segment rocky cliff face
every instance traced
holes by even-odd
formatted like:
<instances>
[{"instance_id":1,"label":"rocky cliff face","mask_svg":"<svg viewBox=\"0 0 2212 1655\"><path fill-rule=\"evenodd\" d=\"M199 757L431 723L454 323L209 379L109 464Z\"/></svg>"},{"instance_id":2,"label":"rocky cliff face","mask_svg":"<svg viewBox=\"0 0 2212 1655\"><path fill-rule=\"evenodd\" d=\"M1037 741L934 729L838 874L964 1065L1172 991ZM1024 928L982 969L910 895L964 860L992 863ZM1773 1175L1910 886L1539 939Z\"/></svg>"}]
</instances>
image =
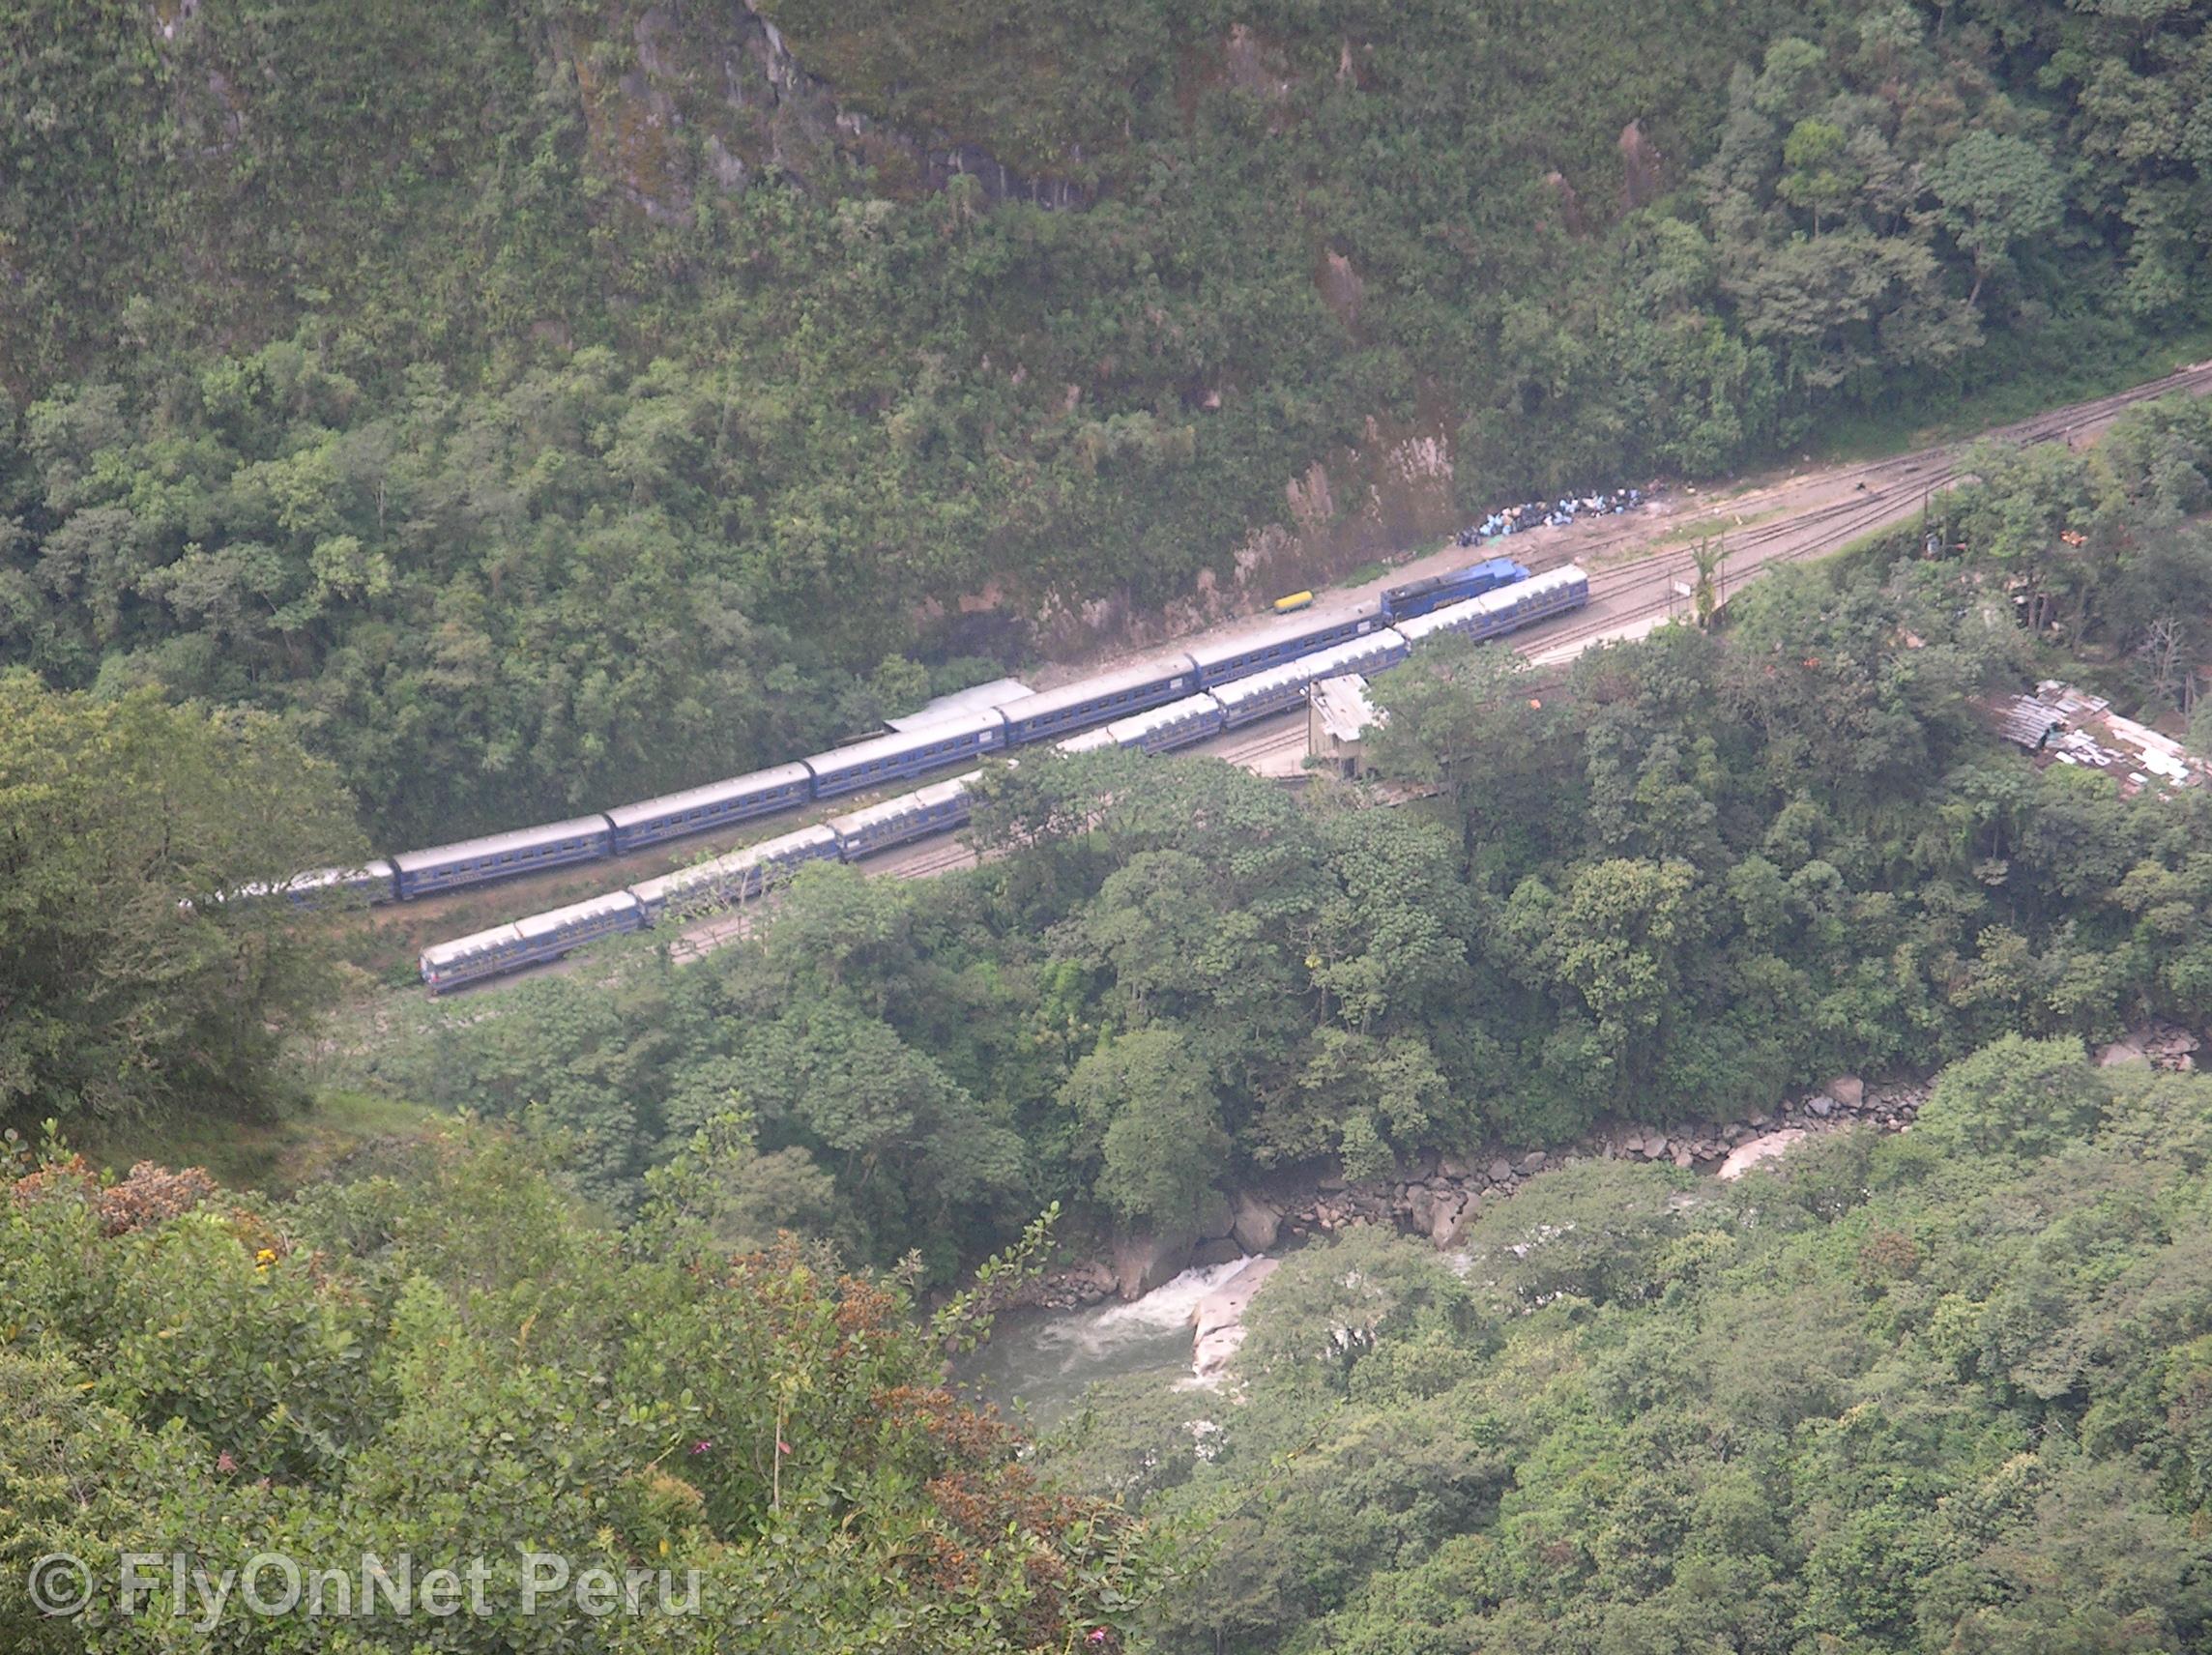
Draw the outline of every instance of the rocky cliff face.
<instances>
[{"instance_id":1,"label":"rocky cliff face","mask_svg":"<svg viewBox=\"0 0 2212 1655\"><path fill-rule=\"evenodd\" d=\"M694 10L671 3L610 14L596 36L574 21L557 26L550 43L554 60L575 77L595 160L628 200L655 220L688 218L703 191L740 191L754 178L773 173L806 187L829 186L843 170L868 168L874 192L898 197L944 190L966 195L978 206L1014 199L1060 211L1088 206L1088 191L1070 180L1024 177L976 145L893 130L846 105L832 88L801 66L773 23L743 0Z\"/></svg>"}]
</instances>

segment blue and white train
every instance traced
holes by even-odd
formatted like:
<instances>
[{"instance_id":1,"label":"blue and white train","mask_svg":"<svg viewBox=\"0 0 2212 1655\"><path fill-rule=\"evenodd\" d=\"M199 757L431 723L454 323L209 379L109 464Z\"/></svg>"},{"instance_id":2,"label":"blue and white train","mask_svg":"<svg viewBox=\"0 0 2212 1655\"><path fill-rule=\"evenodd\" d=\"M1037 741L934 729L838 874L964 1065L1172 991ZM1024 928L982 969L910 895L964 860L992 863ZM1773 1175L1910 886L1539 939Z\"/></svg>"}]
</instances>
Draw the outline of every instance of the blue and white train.
<instances>
[{"instance_id":1,"label":"blue and white train","mask_svg":"<svg viewBox=\"0 0 2212 1655\"><path fill-rule=\"evenodd\" d=\"M432 947L421 955L421 973L432 994L558 957L608 934L635 931L755 898L774 880L809 859L858 860L906 842L963 826L970 817L973 771L636 886ZM1142 710L1058 740L1061 751L1074 753L1113 746L1154 753L1183 747L1300 704L1313 682L1348 673L1374 674L1404 661L1415 643L1447 631L1480 642L1582 607L1589 600L1587 576L1572 566L1422 612L1395 625L1372 628L1251 673L1216 680L1213 687ZM975 740L975 753L1004 746L979 719L931 726L917 734L932 741ZM1224 647L1246 656L1272 653L1278 641L1273 627ZM1154 691L1184 675L1172 673L1141 682L1117 674L1112 695ZM844 750L872 776L886 738ZM1009 726L1028 698L1002 709ZM550 848L568 844L566 837L541 841Z\"/></svg>"},{"instance_id":2,"label":"blue and white train","mask_svg":"<svg viewBox=\"0 0 2212 1655\"><path fill-rule=\"evenodd\" d=\"M1063 737L1248 680L1265 680L1227 704L1232 724L1261 715L1303 685L1294 664L1320 652L1351 648L1359 659L1382 633L1503 592L1547 590L1554 576L1531 578L1524 565L1493 557L1467 567L1388 589L1377 602L1336 617L1291 616L1182 653L903 733L880 736L828 753L579 818L407 853L352 869L323 869L301 875L280 887L290 900L308 906L341 892L375 902L403 901L563 865L624 855L644 847L972 761L991 751ZM1514 615L1513 626L1539 618L1532 612Z\"/></svg>"}]
</instances>

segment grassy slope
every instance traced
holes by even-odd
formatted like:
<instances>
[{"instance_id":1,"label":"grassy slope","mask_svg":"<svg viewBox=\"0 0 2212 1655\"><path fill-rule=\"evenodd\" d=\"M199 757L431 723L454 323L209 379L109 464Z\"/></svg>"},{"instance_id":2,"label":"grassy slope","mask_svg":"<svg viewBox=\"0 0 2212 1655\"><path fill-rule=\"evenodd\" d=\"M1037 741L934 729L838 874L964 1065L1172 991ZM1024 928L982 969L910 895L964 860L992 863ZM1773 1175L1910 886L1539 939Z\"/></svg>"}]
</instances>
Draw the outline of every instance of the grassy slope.
<instances>
[{"instance_id":1,"label":"grassy slope","mask_svg":"<svg viewBox=\"0 0 2212 1655\"><path fill-rule=\"evenodd\" d=\"M382 1137L414 1135L435 1117L418 1106L364 1092L332 1089L319 1092L310 1106L265 1120L217 1119L182 1115L154 1120L72 1132L72 1143L96 1164L122 1172L142 1160L169 1167L203 1166L225 1186L285 1194L316 1181L348 1153Z\"/></svg>"}]
</instances>

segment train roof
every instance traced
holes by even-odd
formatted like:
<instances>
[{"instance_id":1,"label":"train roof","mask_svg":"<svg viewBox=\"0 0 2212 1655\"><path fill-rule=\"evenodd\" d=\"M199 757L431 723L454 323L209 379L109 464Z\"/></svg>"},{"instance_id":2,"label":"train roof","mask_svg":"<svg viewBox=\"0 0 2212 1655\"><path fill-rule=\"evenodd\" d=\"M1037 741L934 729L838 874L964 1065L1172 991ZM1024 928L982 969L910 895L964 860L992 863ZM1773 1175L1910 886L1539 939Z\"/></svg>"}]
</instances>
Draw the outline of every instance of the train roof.
<instances>
[{"instance_id":1,"label":"train roof","mask_svg":"<svg viewBox=\"0 0 2212 1655\"><path fill-rule=\"evenodd\" d=\"M1100 726L1053 743L1060 752L1073 754L1117 745L1110 727Z\"/></svg>"},{"instance_id":2,"label":"train roof","mask_svg":"<svg viewBox=\"0 0 2212 1655\"><path fill-rule=\"evenodd\" d=\"M1578 566L1568 565L1512 585L1502 587L1460 602L1443 606L1424 615L1394 623L1395 627L1411 641L1420 641L1438 631L1451 629L1473 619L1503 612L1548 593L1582 582L1586 583L1587 576Z\"/></svg>"},{"instance_id":3,"label":"train roof","mask_svg":"<svg viewBox=\"0 0 2212 1655\"><path fill-rule=\"evenodd\" d=\"M1000 705L1010 720L1022 720L1065 710L1122 690L1133 689L1197 672L1196 664L1188 654L1179 653L1145 661L1124 669L1095 676Z\"/></svg>"},{"instance_id":4,"label":"train roof","mask_svg":"<svg viewBox=\"0 0 2212 1655\"><path fill-rule=\"evenodd\" d=\"M434 967L456 963L491 950L517 945L522 940L522 933L510 922L425 948L421 954L421 964L423 974L428 975Z\"/></svg>"},{"instance_id":5,"label":"train roof","mask_svg":"<svg viewBox=\"0 0 2212 1655\"><path fill-rule=\"evenodd\" d=\"M1365 620L1380 622L1380 607L1371 601L1349 612L1333 615L1321 615L1309 611L1216 641L1195 645L1188 653L1199 670L1278 643L1292 641L1345 624Z\"/></svg>"},{"instance_id":6,"label":"train roof","mask_svg":"<svg viewBox=\"0 0 2212 1655\"><path fill-rule=\"evenodd\" d=\"M696 808L712 806L765 791L810 781L808 769L797 761L617 807L606 813L618 828L626 828Z\"/></svg>"},{"instance_id":7,"label":"train roof","mask_svg":"<svg viewBox=\"0 0 2212 1655\"><path fill-rule=\"evenodd\" d=\"M629 893L648 906L671 896L734 876L750 867L798 853L829 849L833 855L839 840L829 826L817 825L745 847L717 857L641 882L627 887Z\"/></svg>"},{"instance_id":8,"label":"train roof","mask_svg":"<svg viewBox=\"0 0 2212 1655\"><path fill-rule=\"evenodd\" d=\"M608 830L604 816L592 815L401 854L392 859L399 871L411 873L455 861L468 861L508 851L533 849L592 833L605 834Z\"/></svg>"},{"instance_id":9,"label":"train roof","mask_svg":"<svg viewBox=\"0 0 2212 1655\"><path fill-rule=\"evenodd\" d=\"M956 737L1004 731L1004 714L993 709L936 721L916 730L877 737L808 758L803 763L817 777L910 753Z\"/></svg>"},{"instance_id":10,"label":"train roof","mask_svg":"<svg viewBox=\"0 0 2212 1655\"><path fill-rule=\"evenodd\" d=\"M275 888L293 895L335 886L347 886L368 881L390 882L394 872L393 862L375 858L357 867L346 868L336 867L317 869L299 874Z\"/></svg>"},{"instance_id":11,"label":"train roof","mask_svg":"<svg viewBox=\"0 0 2212 1655\"><path fill-rule=\"evenodd\" d=\"M1106 727L1106 732L1117 743L1124 745L1134 744L1154 731L1174 726L1192 717L1220 711L1220 704L1215 694L1201 693L1132 714Z\"/></svg>"},{"instance_id":12,"label":"train roof","mask_svg":"<svg viewBox=\"0 0 2212 1655\"><path fill-rule=\"evenodd\" d=\"M917 811L930 809L957 798L965 793L981 771L971 771L962 775L900 795L890 799L831 819L827 826L838 836L860 831L879 823L897 821Z\"/></svg>"},{"instance_id":13,"label":"train roof","mask_svg":"<svg viewBox=\"0 0 2212 1655\"><path fill-rule=\"evenodd\" d=\"M1301 656L1272 668L1218 685L1210 694L1226 709L1323 678L1338 676L1371 663L1378 646L1386 649L1394 643L1403 646L1403 635L1398 626L1379 628L1375 631Z\"/></svg>"},{"instance_id":14,"label":"train roof","mask_svg":"<svg viewBox=\"0 0 2212 1655\"><path fill-rule=\"evenodd\" d=\"M1507 575L1517 570L1522 578L1526 578L1528 572L1511 558L1495 556L1471 565L1417 579L1386 589L1386 595L1393 596L1421 594L1447 586L1478 574Z\"/></svg>"},{"instance_id":15,"label":"train roof","mask_svg":"<svg viewBox=\"0 0 2212 1655\"><path fill-rule=\"evenodd\" d=\"M626 889L607 893L522 918L514 922L514 928L523 940L528 941L547 936L573 925L612 915L637 912L640 906L638 899Z\"/></svg>"},{"instance_id":16,"label":"train roof","mask_svg":"<svg viewBox=\"0 0 2212 1655\"><path fill-rule=\"evenodd\" d=\"M885 719L888 728L897 733L910 733L977 710L1004 707L1027 698L1034 693L1029 685L1011 677L1003 678L935 698L912 713Z\"/></svg>"}]
</instances>

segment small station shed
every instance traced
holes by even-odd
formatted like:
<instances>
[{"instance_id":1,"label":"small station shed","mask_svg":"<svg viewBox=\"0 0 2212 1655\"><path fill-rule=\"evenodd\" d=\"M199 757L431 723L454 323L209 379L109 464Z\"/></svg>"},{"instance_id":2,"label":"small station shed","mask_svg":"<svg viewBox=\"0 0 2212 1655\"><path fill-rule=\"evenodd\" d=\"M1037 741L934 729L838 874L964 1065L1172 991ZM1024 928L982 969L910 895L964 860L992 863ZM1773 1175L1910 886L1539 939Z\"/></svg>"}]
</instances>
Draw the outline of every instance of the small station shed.
<instances>
[{"instance_id":1,"label":"small station shed","mask_svg":"<svg viewBox=\"0 0 2212 1655\"><path fill-rule=\"evenodd\" d=\"M1381 719L1367 697L1367 679L1356 674L1321 680L1311 687L1308 704L1308 755L1316 767L1348 779L1366 773L1362 752L1363 738Z\"/></svg>"}]
</instances>

